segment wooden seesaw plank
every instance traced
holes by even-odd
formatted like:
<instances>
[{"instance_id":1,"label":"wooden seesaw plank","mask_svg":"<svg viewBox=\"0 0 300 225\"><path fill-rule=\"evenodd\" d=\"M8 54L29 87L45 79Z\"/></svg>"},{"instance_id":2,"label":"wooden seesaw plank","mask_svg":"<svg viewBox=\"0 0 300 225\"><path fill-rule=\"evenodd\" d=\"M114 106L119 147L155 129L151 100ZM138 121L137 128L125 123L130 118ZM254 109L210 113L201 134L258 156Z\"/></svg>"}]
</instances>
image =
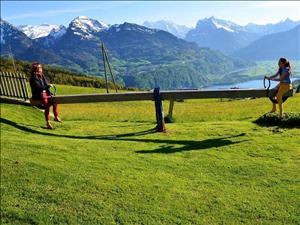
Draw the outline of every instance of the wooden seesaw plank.
<instances>
[{"instance_id":1,"label":"wooden seesaw plank","mask_svg":"<svg viewBox=\"0 0 300 225\"><path fill-rule=\"evenodd\" d=\"M172 91L161 91L162 97L163 100L178 99L190 99L211 98L247 98L256 97L254 98L263 97L270 97L275 96L276 90L271 89L269 92L265 89L219 89L215 90L211 89L213 90L190 90L176 91L178 90ZM288 96L292 96L293 94L293 90L291 90L285 95Z\"/></svg>"},{"instance_id":2,"label":"wooden seesaw plank","mask_svg":"<svg viewBox=\"0 0 300 225\"><path fill-rule=\"evenodd\" d=\"M54 102L60 104L81 103L101 102L105 102L126 101L133 101L150 100L154 100L153 93L154 92L127 92L125 93L116 93L98 94L94 94L74 95L68 95L54 96L53 99Z\"/></svg>"},{"instance_id":3,"label":"wooden seesaw plank","mask_svg":"<svg viewBox=\"0 0 300 225\"><path fill-rule=\"evenodd\" d=\"M276 90L270 90L268 96L267 95L267 89L225 89L223 90L181 90L161 91L160 94L162 100L185 99L190 99L213 98L237 98L260 97L266 97L270 96L274 96ZM143 92L134 92L118 93L98 94L70 95L66 95L54 96L53 99L54 102L60 104L86 103L99 102L104 102L127 101L135 101L154 100L154 96L152 91L147 91ZM290 96L294 95L292 90L285 95Z\"/></svg>"}]
</instances>

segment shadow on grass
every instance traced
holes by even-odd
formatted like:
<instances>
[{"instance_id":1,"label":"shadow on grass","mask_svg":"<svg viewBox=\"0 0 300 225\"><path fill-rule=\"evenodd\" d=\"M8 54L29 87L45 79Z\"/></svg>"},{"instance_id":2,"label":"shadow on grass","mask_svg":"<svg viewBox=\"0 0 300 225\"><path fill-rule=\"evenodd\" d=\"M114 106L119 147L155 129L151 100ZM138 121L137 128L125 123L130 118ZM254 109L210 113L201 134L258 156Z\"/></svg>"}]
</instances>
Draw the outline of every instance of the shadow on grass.
<instances>
[{"instance_id":1,"label":"shadow on grass","mask_svg":"<svg viewBox=\"0 0 300 225\"><path fill-rule=\"evenodd\" d=\"M226 137L220 138L215 138L197 141L191 140L159 140L139 139L134 141L151 142L159 143L167 145L155 150L148 150L136 151L136 153L146 154L151 153L162 153L167 154L185 151L199 150L203 150L212 148L216 148L229 145L236 144L243 142L247 141L246 140L236 141L228 140L226 139L233 138L242 136L246 135L243 133L241 133L243 134ZM176 147L173 145L183 145L180 147ZM129 139L124 139L127 140Z\"/></svg>"},{"instance_id":2,"label":"shadow on grass","mask_svg":"<svg viewBox=\"0 0 300 225\"><path fill-rule=\"evenodd\" d=\"M23 131L28 132L35 134L57 137L76 139L102 140L111 140L115 141L117 140L121 141L138 142L151 143L164 144L159 149L153 150L136 151L136 153L146 154L149 153L162 153L166 154L179 152L183 151L200 150L214 148L240 143L247 140L237 141L227 140L230 138L240 137L245 136L245 132L238 135L229 136L220 138L215 138L197 141L193 140L188 140L150 139L142 139L128 138L126 137L140 136L155 133L157 129L151 129L139 132L135 132L123 134L115 135L90 136L85 136L67 135L57 134L39 131L14 122L0 117L0 122L11 126ZM174 147L177 145L182 145L179 147Z\"/></svg>"},{"instance_id":3,"label":"shadow on grass","mask_svg":"<svg viewBox=\"0 0 300 225\"><path fill-rule=\"evenodd\" d=\"M124 134L114 135L92 136L86 136L68 135L64 135L46 132L39 131L25 126L26 125L16 123L16 122L11 121L4 118L0 118L0 122L14 127L18 129L26 132L30 132L30 133L43 135L57 137L69 138L78 139L113 139L125 137L130 136L139 136L157 132L155 128L151 129L145 131L128 133Z\"/></svg>"}]
</instances>

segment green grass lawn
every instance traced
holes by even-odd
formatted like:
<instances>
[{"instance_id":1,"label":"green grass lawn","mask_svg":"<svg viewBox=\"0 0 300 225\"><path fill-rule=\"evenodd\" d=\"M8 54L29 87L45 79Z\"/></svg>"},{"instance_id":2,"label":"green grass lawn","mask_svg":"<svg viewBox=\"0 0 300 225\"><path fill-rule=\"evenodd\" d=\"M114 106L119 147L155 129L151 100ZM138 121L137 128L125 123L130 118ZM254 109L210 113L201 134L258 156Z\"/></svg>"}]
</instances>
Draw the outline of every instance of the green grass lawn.
<instances>
[{"instance_id":1,"label":"green grass lawn","mask_svg":"<svg viewBox=\"0 0 300 225\"><path fill-rule=\"evenodd\" d=\"M174 115L177 123L167 124L167 133L152 133L155 126L154 103L149 101L139 102L104 103L58 105L63 124L53 123L55 130L46 130L42 113L34 108L7 104L1 104L1 224L243 224L300 224L300 129L294 128L260 127L252 122L271 109L269 99L263 99L223 101L216 99L190 100L183 102L175 102ZM298 94L285 102L285 112L300 112L300 95ZM58 94L92 93L96 90L77 87L59 86ZM165 113L169 102L164 102Z\"/></svg>"}]
</instances>

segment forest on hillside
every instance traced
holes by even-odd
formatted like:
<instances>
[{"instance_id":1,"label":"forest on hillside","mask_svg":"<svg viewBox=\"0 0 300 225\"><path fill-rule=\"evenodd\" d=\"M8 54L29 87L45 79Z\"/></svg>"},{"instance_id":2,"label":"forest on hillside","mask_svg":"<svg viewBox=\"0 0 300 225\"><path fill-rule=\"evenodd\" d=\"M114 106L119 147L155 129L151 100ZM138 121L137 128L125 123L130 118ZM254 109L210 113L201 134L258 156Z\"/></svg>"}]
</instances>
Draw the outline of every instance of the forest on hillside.
<instances>
[{"instance_id":1,"label":"forest on hillside","mask_svg":"<svg viewBox=\"0 0 300 225\"><path fill-rule=\"evenodd\" d=\"M98 78L84 74L77 73L64 69L47 65L43 65L45 77L51 82L49 83L60 84L87 87L102 88L106 88L106 83L104 78ZM14 72L19 72L25 74L28 80L30 76L31 62L25 61L13 60L9 58L1 57L0 63L1 71ZM108 86L110 89L114 89L114 84L110 81L108 81ZM116 84L118 89L124 89L124 86L120 84Z\"/></svg>"}]
</instances>

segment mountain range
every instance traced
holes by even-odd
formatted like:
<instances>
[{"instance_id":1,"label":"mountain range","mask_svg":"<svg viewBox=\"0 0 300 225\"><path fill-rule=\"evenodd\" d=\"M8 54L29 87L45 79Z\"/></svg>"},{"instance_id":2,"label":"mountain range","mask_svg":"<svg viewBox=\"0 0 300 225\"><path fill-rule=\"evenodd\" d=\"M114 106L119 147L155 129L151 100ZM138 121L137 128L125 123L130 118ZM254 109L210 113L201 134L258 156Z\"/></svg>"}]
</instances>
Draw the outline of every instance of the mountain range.
<instances>
[{"instance_id":1,"label":"mountain range","mask_svg":"<svg viewBox=\"0 0 300 225\"><path fill-rule=\"evenodd\" d=\"M17 27L19 30L26 34L29 38L34 39L35 39L48 36L48 35L55 36L62 36L66 31L66 27L62 25L43 24L41 25L21 25Z\"/></svg>"},{"instance_id":2,"label":"mountain range","mask_svg":"<svg viewBox=\"0 0 300 225\"><path fill-rule=\"evenodd\" d=\"M205 48L200 48L194 43L188 42L162 30L152 29L142 26L136 24L128 23L109 25L86 17L80 16L71 21L69 25L65 30L62 35L53 35L53 29L47 36L37 37L33 39L30 38L17 28L1 19L1 55L4 55L11 50L15 58L23 60L34 61L60 66L93 75L103 76L103 64L100 46L103 41L109 51L110 59L119 82L123 83L127 86L133 86L143 88L152 88L156 86L160 86L165 89L172 88L192 88L206 86L209 82L208 76L219 76L223 74L249 65L249 63L241 60L226 56L220 52Z\"/></svg>"},{"instance_id":3,"label":"mountain range","mask_svg":"<svg viewBox=\"0 0 300 225\"><path fill-rule=\"evenodd\" d=\"M290 30L282 32L266 35L255 41L251 43L247 46L235 52L235 56L251 60L267 60L278 59L282 57L286 57L290 59L300 59L300 25L297 25L296 27Z\"/></svg>"},{"instance_id":4,"label":"mountain range","mask_svg":"<svg viewBox=\"0 0 300 225\"><path fill-rule=\"evenodd\" d=\"M162 20L154 22L144 21L143 26L154 29L164 30L178 37L188 41L197 43L200 47L207 47L212 49L219 50L226 54L240 57L244 57L253 59L257 58L255 55L247 56L243 53L239 54L239 51L243 52L248 50L240 50L243 48L247 48L248 45L267 35L288 31L294 28L298 25L300 25L300 21L293 21L288 18L285 20L278 23L261 25L250 23L244 26L239 25L227 20L217 19L219 18L212 17L199 20L195 28L191 28L183 25L179 25L169 21ZM51 44L56 37L54 36L61 36L66 32L66 28L62 25L55 25L44 24L40 25L26 25L18 26L19 31L20 30L32 39L35 39L48 36L47 40L43 40L45 45L51 46ZM294 46L298 46L296 41L291 42L289 39L294 39L291 36L285 35L283 42L289 43L293 43ZM289 54L289 51L285 54L295 59L295 56L299 58L297 54ZM260 59L270 59L269 55L268 57L260 57ZM275 59L280 52L275 54L272 59ZM108 24L102 23L106 28L110 26ZM266 55L261 53L256 51L260 55ZM272 41L269 45L273 45Z\"/></svg>"},{"instance_id":5,"label":"mountain range","mask_svg":"<svg viewBox=\"0 0 300 225\"><path fill-rule=\"evenodd\" d=\"M238 49L245 46L251 42L251 41L255 40L256 36L251 33L247 32L243 27L229 21L217 19L213 17L209 18L206 18L202 20L199 20L195 28L189 31L186 36L185 39L189 41L197 43L200 47L208 47L214 49L219 50L227 54L229 54Z\"/></svg>"},{"instance_id":6,"label":"mountain range","mask_svg":"<svg viewBox=\"0 0 300 225\"><path fill-rule=\"evenodd\" d=\"M238 25L230 21L222 20L212 17L199 20L196 27L192 29L184 26L177 25L169 21L147 22L142 25L127 23L111 25L83 16L79 16L72 20L68 26L43 24L39 26L25 25L16 27L1 19L1 55L6 55L10 50L17 59L42 62L67 68L83 73L99 76L103 76L103 64L101 52L101 42L105 43L109 53L113 68L120 82L128 86L134 86L142 88L152 88L158 85L164 88L192 88L205 86L210 83L210 78L223 75L232 71L243 68L252 64L249 60L277 59L282 56L299 59L299 28L297 29L299 22L288 20L275 24L260 25L250 24L243 26ZM284 43L277 48L279 42Z\"/></svg>"},{"instance_id":7,"label":"mountain range","mask_svg":"<svg viewBox=\"0 0 300 225\"><path fill-rule=\"evenodd\" d=\"M241 26L234 23L230 21L223 20L212 17L202 20L198 21L197 26L193 29L188 32L185 38L186 40L195 42L201 47L210 47L208 48L219 50L227 54L232 55L230 54L236 55L235 53L241 49L265 36L265 35L276 34L282 32L286 32L294 28L300 24L300 21L294 21L287 19L276 24L258 25L253 24L249 24L245 26ZM282 42L291 42L294 38L286 35L284 39L282 37ZM268 44L271 45L278 45L274 41ZM294 55L292 55L288 52L283 55L288 55L294 57ZM278 53L276 56L274 54L273 59L277 58ZM294 45L297 46L297 42L293 42ZM262 52L259 51L255 54L259 54ZM269 58L262 58L260 59L271 59ZM298 59L300 56L300 54L298 54ZM255 58L254 56L249 58Z\"/></svg>"},{"instance_id":8,"label":"mountain range","mask_svg":"<svg viewBox=\"0 0 300 225\"><path fill-rule=\"evenodd\" d=\"M254 43L264 42L264 36L272 34L276 35L277 33L286 32L300 25L300 21L293 21L288 18L285 20L278 23L261 25L250 23L244 26L239 25L227 20L217 19L219 18L212 17L199 20L195 28L190 28L186 26L176 24L171 21L162 20L154 22L144 21L143 26L154 29L164 30L178 37L188 41L197 43L199 47L207 47L215 50L219 50L225 54L252 60L260 59L261 60L277 59L277 56L282 54L287 57L296 59L300 57L294 50L276 51L272 56L271 52L267 57L268 48L256 48ZM18 26L18 28L30 38L35 39L48 36L46 39L42 39L44 46L51 46L57 37L65 34L67 28L62 25L55 25L44 24L40 25L26 25ZM284 35L282 42L288 43L291 47L297 50L299 45L294 36ZM110 25L101 22L103 27L108 28ZM268 45L269 46L276 44L271 41ZM298 32L293 34L299 37ZM249 54L245 54L244 52L249 52ZM262 57L257 57L258 54ZM274 39L281 39L279 37Z\"/></svg>"},{"instance_id":9,"label":"mountain range","mask_svg":"<svg viewBox=\"0 0 300 225\"><path fill-rule=\"evenodd\" d=\"M264 36L278 33L278 35L282 35L282 32L287 32L300 25L300 21L293 21L287 18L287 19L278 23L272 24L261 25L250 23L244 26L239 25L227 20L224 20L213 17L209 17L198 21L195 28L189 28L185 35L182 35L180 27L175 24L168 21L161 21L149 23L144 23L145 26L149 26L153 28L162 29L188 41L195 42L201 47L207 47L212 49L219 50L226 54L243 57L246 54L242 54L237 53L240 49L245 48L250 44L263 38L262 42L264 42ZM255 53L263 56L259 59L276 59L278 55L283 53L282 51L277 51L273 56L270 54L265 58L265 51L269 49L264 48L260 51L257 47ZM299 42L295 40L294 36L284 35L284 39L281 39L282 42L288 43L296 48L299 46ZM291 58L300 58L300 53L296 54L286 50L283 55L287 55ZM258 57L254 55L247 55L247 58L255 59ZM271 41L268 46L276 45L277 43ZM299 34L294 33L295 36L299 38ZM252 44L249 48L255 47ZM250 50L242 50L246 52ZM279 37L274 39L280 39Z\"/></svg>"}]
</instances>

